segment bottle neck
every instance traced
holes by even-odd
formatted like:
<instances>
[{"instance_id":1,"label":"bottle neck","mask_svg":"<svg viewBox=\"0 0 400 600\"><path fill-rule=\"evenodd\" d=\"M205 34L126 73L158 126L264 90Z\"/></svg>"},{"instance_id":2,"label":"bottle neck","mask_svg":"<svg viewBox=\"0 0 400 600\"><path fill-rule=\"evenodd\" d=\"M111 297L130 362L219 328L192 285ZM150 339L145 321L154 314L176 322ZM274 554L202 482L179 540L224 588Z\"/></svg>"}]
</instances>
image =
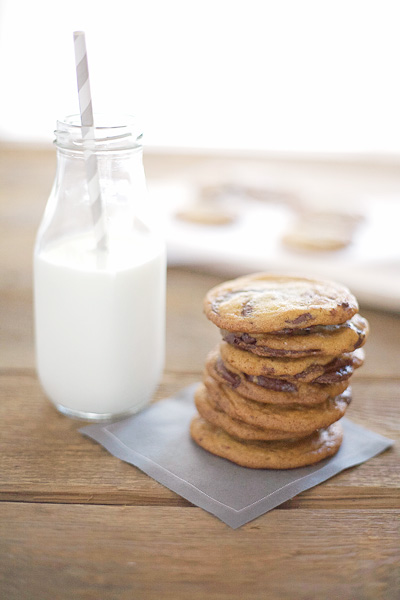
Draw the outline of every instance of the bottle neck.
<instances>
[{"instance_id":1,"label":"bottle neck","mask_svg":"<svg viewBox=\"0 0 400 600\"><path fill-rule=\"evenodd\" d=\"M78 155L82 154L89 149L97 154L103 153L142 152L142 133L133 117L126 116L117 118L109 115L95 115L95 126L92 133L93 140L90 140L90 147L88 141L83 139L80 118L79 114L66 117L65 120L57 121L57 128L55 131L55 144L60 152L65 152Z\"/></svg>"},{"instance_id":2,"label":"bottle neck","mask_svg":"<svg viewBox=\"0 0 400 600\"><path fill-rule=\"evenodd\" d=\"M90 154L96 155L95 168L104 206L108 214L116 212L119 207L126 207L133 202L137 203L145 194L145 178L142 158L143 154L142 135L134 119L130 117L117 118L105 115L95 115L96 126L93 132L95 138L88 140L83 138L79 115L74 115L57 122L56 137L55 142L58 156L56 182L60 199L65 196L81 198L89 204L93 201L88 192L88 180L87 164Z\"/></svg>"},{"instance_id":3,"label":"bottle neck","mask_svg":"<svg viewBox=\"0 0 400 600\"><path fill-rule=\"evenodd\" d=\"M95 132L94 150L98 187L100 191L102 217L107 234L116 238L129 237L132 233L139 216L146 204L147 198L145 177L143 168L141 136L131 123L114 126L103 125L97 118ZM57 149L57 168L55 180L42 223L39 236L41 245L49 243L55 240L94 232L93 187L88 185L88 162L78 115L58 122L55 142Z\"/></svg>"}]
</instances>

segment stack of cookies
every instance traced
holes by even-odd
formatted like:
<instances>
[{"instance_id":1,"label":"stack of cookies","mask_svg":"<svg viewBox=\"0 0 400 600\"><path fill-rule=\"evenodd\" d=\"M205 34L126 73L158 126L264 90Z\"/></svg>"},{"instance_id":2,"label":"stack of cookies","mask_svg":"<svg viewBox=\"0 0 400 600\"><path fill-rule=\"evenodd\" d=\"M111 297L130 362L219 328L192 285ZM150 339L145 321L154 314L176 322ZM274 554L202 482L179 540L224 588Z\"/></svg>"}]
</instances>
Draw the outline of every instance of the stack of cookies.
<instances>
[{"instance_id":1,"label":"stack of cookies","mask_svg":"<svg viewBox=\"0 0 400 600\"><path fill-rule=\"evenodd\" d=\"M364 357L363 345L368 334L368 322L358 314L358 302L346 287L335 283L301 278L283 277L259 273L227 282L210 290L205 299L205 315L221 329L222 341L207 357L203 381L194 395L198 414L191 423L191 437L203 448L240 465L253 468L289 469L313 464L336 453L342 441L342 428L339 422L351 400L350 378L355 369L362 365Z\"/></svg>"}]
</instances>

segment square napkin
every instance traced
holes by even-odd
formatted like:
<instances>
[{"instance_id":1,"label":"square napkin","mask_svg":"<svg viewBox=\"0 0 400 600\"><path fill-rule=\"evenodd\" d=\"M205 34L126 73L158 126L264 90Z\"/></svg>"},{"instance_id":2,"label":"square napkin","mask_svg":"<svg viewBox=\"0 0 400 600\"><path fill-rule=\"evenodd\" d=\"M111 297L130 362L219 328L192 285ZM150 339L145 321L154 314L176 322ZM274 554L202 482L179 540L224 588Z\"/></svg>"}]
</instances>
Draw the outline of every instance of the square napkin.
<instances>
[{"instance_id":1,"label":"square napkin","mask_svg":"<svg viewBox=\"0 0 400 600\"><path fill-rule=\"evenodd\" d=\"M189 427L192 417L197 413L194 403L194 392L198 384L194 384L181 390L173 396L151 405L140 413L118 422L86 426L78 431L103 445L111 454L139 468L157 481L196 505L211 513L233 528L237 528L274 508L303 491L324 481L343 470L366 461L391 446L394 441L370 431L343 418L344 437L342 445L336 455L312 466L280 471L268 469L250 469L236 465L225 459L213 455L198 446L190 437Z\"/></svg>"}]
</instances>

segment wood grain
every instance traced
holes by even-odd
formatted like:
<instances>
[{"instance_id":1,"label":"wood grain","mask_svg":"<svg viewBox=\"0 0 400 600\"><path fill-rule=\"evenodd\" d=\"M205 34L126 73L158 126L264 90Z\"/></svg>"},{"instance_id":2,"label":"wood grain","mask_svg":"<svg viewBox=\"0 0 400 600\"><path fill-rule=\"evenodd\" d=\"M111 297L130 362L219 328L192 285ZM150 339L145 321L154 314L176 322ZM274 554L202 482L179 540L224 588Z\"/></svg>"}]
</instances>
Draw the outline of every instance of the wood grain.
<instances>
[{"instance_id":1,"label":"wood grain","mask_svg":"<svg viewBox=\"0 0 400 600\"><path fill-rule=\"evenodd\" d=\"M3 525L0 557L4 596L9 600L50 600L68 598L129 600L133 598L150 600L190 598L194 600L243 598L247 600L269 598L306 600L326 598L389 600L396 598L399 582L396 566L398 558L397 520L400 511L379 509L274 511L235 531L198 509L184 510L179 507L127 507L4 504L0 507Z\"/></svg>"}]
</instances>

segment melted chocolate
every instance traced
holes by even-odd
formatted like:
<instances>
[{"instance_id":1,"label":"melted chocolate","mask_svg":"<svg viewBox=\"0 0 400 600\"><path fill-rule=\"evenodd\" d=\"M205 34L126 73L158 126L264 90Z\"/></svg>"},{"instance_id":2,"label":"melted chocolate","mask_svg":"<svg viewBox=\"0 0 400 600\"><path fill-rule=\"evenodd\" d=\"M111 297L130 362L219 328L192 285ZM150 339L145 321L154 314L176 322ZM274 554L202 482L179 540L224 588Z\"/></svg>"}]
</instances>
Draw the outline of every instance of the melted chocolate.
<instances>
[{"instance_id":1,"label":"melted chocolate","mask_svg":"<svg viewBox=\"0 0 400 600\"><path fill-rule=\"evenodd\" d=\"M212 301L211 307L212 311L216 314L219 314L219 305L223 303L224 301L228 300L233 296L235 295L235 292L226 292L226 293L218 297Z\"/></svg>"},{"instance_id":2,"label":"melted chocolate","mask_svg":"<svg viewBox=\"0 0 400 600\"><path fill-rule=\"evenodd\" d=\"M242 316L245 317L249 316L253 311L253 304L251 300L247 301L246 301L242 308L241 313Z\"/></svg>"},{"instance_id":3,"label":"melted chocolate","mask_svg":"<svg viewBox=\"0 0 400 600\"><path fill-rule=\"evenodd\" d=\"M353 372L353 367L350 365L341 367L334 371L328 371L324 373L313 381L312 383L327 384L332 384L340 382L347 379L351 376Z\"/></svg>"},{"instance_id":4,"label":"melted chocolate","mask_svg":"<svg viewBox=\"0 0 400 600\"><path fill-rule=\"evenodd\" d=\"M304 354L304 350L297 350L275 349L262 345L255 346L257 340L247 334L237 334L229 332L223 335L223 339L228 343L234 346L263 356L282 357L295 357ZM309 349L306 354L315 354L319 352L319 349Z\"/></svg>"},{"instance_id":5,"label":"melted chocolate","mask_svg":"<svg viewBox=\"0 0 400 600\"><path fill-rule=\"evenodd\" d=\"M298 317L292 320L286 320L285 322L290 324L297 325L310 320L314 320L316 318L312 316L311 313L305 313L298 316Z\"/></svg>"},{"instance_id":6,"label":"melted chocolate","mask_svg":"<svg viewBox=\"0 0 400 600\"><path fill-rule=\"evenodd\" d=\"M219 314L219 307L220 305L236 295L248 293L251 294L259 294L264 291L259 289L258 290L254 289L242 289L240 290L234 290L228 291L213 300L211 306L212 311L216 314ZM242 316L247 316L243 312L245 310L248 303L252 301L250 297L249 299L245 301L243 307L242 312Z\"/></svg>"},{"instance_id":7,"label":"melted chocolate","mask_svg":"<svg viewBox=\"0 0 400 600\"><path fill-rule=\"evenodd\" d=\"M250 382L263 388L275 391L288 392L297 392L299 387L294 383L283 379L266 377L261 375L249 375L245 373L237 374L227 369L221 358L216 361L215 367L217 371L232 388L236 388L241 384L242 378ZM324 372L309 383L324 386L334 384L348 379L352 374L354 369L351 359L344 361L343 358L337 357L325 366ZM300 379L313 372L317 373L320 372L320 366L313 365L304 371L294 376L294 379Z\"/></svg>"},{"instance_id":8,"label":"melted chocolate","mask_svg":"<svg viewBox=\"0 0 400 600\"><path fill-rule=\"evenodd\" d=\"M270 332L269 331L269 335L307 335L319 333L324 334L330 333L342 328L350 326L348 323L338 325L312 325L308 327L300 328L286 328L281 330Z\"/></svg>"},{"instance_id":9,"label":"melted chocolate","mask_svg":"<svg viewBox=\"0 0 400 600\"><path fill-rule=\"evenodd\" d=\"M221 358L219 358L216 363L215 367L218 373L230 384L233 389L239 386L241 382L241 378L240 375L234 373L228 370L225 366Z\"/></svg>"},{"instance_id":10,"label":"melted chocolate","mask_svg":"<svg viewBox=\"0 0 400 600\"><path fill-rule=\"evenodd\" d=\"M361 346L363 345L365 338L365 333L361 332L362 331L357 330L358 336L359 336L357 341L354 345L354 346L353 350L355 350Z\"/></svg>"},{"instance_id":11,"label":"melted chocolate","mask_svg":"<svg viewBox=\"0 0 400 600\"><path fill-rule=\"evenodd\" d=\"M246 346L256 344L256 339L248 334L245 333L241 334L236 334L232 332L223 333L223 339L228 343L235 346L239 346L244 343Z\"/></svg>"},{"instance_id":12,"label":"melted chocolate","mask_svg":"<svg viewBox=\"0 0 400 600\"><path fill-rule=\"evenodd\" d=\"M239 335L244 343L252 345L252 344L256 344L257 339L253 337L246 333L243 333Z\"/></svg>"},{"instance_id":13,"label":"melted chocolate","mask_svg":"<svg viewBox=\"0 0 400 600\"><path fill-rule=\"evenodd\" d=\"M298 387L294 384L287 381L281 379L269 378L262 376L258 376L250 375L243 373L246 380L259 386L268 389L276 391L289 392L296 392Z\"/></svg>"},{"instance_id":14,"label":"melted chocolate","mask_svg":"<svg viewBox=\"0 0 400 600\"><path fill-rule=\"evenodd\" d=\"M351 358L346 360L340 357L337 357L325 366L324 372L313 380L312 383L327 384L333 384L348 379L352 374L354 370ZM317 373L319 369L318 365L313 365L301 373L295 375L295 379L300 379L313 372Z\"/></svg>"}]
</instances>

